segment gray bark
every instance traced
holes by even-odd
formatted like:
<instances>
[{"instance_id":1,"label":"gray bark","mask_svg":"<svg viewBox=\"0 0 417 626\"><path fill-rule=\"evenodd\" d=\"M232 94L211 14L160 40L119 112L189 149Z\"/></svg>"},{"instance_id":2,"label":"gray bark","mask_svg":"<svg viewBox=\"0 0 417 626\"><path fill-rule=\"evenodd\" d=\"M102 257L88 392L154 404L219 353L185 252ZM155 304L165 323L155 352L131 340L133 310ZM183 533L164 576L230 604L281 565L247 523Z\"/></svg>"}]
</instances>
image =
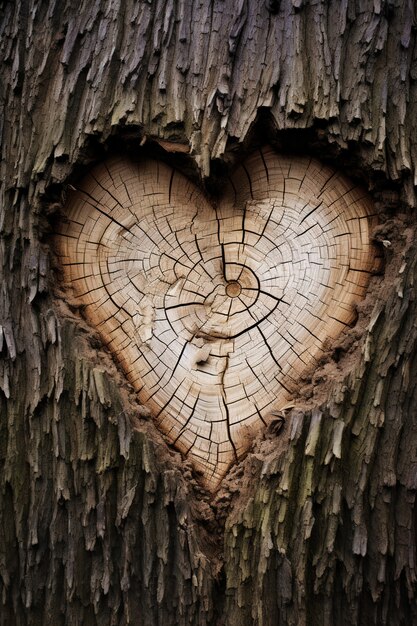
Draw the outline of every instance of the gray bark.
<instances>
[{"instance_id":1,"label":"gray bark","mask_svg":"<svg viewBox=\"0 0 417 626\"><path fill-rule=\"evenodd\" d=\"M0 325L0 625L175 625L382 625L417 624L416 519L417 400L415 386L417 316L415 295L417 248L413 238L417 152L417 56L414 7L411 0L355 2L289 0L261 3L245 0L127 2L100 0L91 2L18 0L2 3L0 25L1 97ZM401 212L408 215L387 260L386 280L367 305L371 313L359 352L343 380L336 381L313 408L293 410L282 433L257 444L244 463L235 469L220 498L213 501L198 487L189 465L166 445L77 308L65 303L49 242L54 213L59 211L72 178L116 145L139 151L156 139L190 146L189 166L208 178L220 162L230 163L255 140L301 149L335 160L370 184L385 224L379 238L395 240L394 216Z\"/></svg>"}]
</instances>

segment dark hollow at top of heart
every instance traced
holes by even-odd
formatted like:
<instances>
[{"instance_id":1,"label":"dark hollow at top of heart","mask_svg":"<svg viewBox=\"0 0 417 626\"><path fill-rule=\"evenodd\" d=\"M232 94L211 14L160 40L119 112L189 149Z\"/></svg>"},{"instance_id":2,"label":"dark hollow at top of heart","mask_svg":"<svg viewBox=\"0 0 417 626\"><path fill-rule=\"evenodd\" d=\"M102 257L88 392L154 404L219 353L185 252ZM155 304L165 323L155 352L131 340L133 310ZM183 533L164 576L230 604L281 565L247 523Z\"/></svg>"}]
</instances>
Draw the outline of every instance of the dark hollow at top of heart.
<instances>
[{"instance_id":1,"label":"dark hollow at top of heart","mask_svg":"<svg viewBox=\"0 0 417 626\"><path fill-rule=\"evenodd\" d=\"M64 217L54 240L66 276L91 325L97 328L144 404L150 407L155 423L173 445L190 458L209 489L214 489L227 472L230 465L246 452L254 436L271 420L271 413L291 401L303 372L315 365L323 352L325 340L333 340L355 319L355 304L363 298L375 264L375 253L369 234L375 223L373 205L367 194L340 173L311 158L282 156L267 147L253 154L231 174L224 194L215 207L195 184L164 163L150 159L135 164L126 158L114 158L94 168L69 196Z\"/></svg>"}]
</instances>

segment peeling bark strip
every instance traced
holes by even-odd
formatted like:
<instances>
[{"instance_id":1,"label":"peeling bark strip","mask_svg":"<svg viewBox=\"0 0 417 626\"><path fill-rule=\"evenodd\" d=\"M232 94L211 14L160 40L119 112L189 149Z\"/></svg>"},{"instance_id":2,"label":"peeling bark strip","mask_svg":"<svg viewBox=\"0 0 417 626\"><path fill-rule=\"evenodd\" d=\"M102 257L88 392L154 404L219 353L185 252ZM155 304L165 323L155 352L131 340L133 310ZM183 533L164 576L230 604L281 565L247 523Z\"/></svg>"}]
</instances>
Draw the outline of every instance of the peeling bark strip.
<instances>
[{"instance_id":1,"label":"peeling bark strip","mask_svg":"<svg viewBox=\"0 0 417 626\"><path fill-rule=\"evenodd\" d=\"M179 470L147 435L132 430L125 400L120 395L120 385L115 377L88 362L86 341L73 322L65 322L59 329L59 345L43 336L48 348L47 366L50 370L49 389L42 389L41 397L33 397L34 407L28 414L21 410L22 390L12 386L8 404L0 394L0 454L2 487L0 494L0 624L4 626L51 626L104 624L114 626L122 624L159 625L181 623L208 624L212 614L211 605L200 611L199 602L210 595L210 565L201 550L200 541L191 525L190 494ZM16 368L14 378L25 375ZM69 354L66 364L61 354ZM23 443L27 439L29 451Z\"/></svg>"},{"instance_id":2,"label":"peeling bark strip","mask_svg":"<svg viewBox=\"0 0 417 626\"><path fill-rule=\"evenodd\" d=\"M354 305L362 298L376 263L369 235L374 210L368 196L340 174L310 159L280 157L268 148L256 153L238 168L217 208L213 208L203 194L181 175L158 161L144 161L138 165L118 158L95 168L72 195L56 242L66 276L81 303L87 306L88 319L97 327L139 393L140 400L151 408L159 427L176 447L191 458L208 488L215 489L233 461L244 455L258 430L272 419L272 410L281 408L295 394L300 376L317 363L327 339L335 339L354 318Z\"/></svg>"},{"instance_id":3,"label":"peeling bark strip","mask_svg":"<svg viewBox=\"0 0 417 626\"><path fill-rule=\"evenodd\" d=\"M271 452L267 458L259 456L251 474L256 476L256 486L226 522L225 561L227 587L227 625L292 626L319 624L346 626L350 624L383 626L417 624L416 498L417 420L417 387L415 383L415 365L417 354L416 300L413 289L417 279L417 256L415 246L397 280L397 289L376 304L363 351L363 359L349 375L344 388L339 386L323 408L307 415L296 409L286 423L290 450Z\"/></svg>"},{"instance_id":4,"label":"peeling bark strip","mask_svg":"<svg viewBox=\"0 0 417 626\"><path fill-rule=\"evenodd\" d=\"M364 142L361 157L367 166L382 170L396 180L408 171L408 202L414 203L413 187L417 163L415 39L413 28L414 6L412 0L335 0L327 2L255 2L248 0L218 0L200 3L188 0L154 2L85 0L76 6L71 1L25 2L3 2L1 57L4 63L5 107L2 144L6 159L17 168L2 166L9 185L27 186L32 176L47 170L52 156L57 159L53 176L61 178L67 174L89 135L106 138L116 124L144 125L148 133L164 139L179 137L190 144L206 175L210 159L222 156L229 136L243 142L261 107L269 111L278 128L308 128L317 120L327 120L330 139L344 149L351 142Z\"/></svg>"},{"instance_id":5,"label":"peeling bark strip","mask_svg":"<svg viewBox=\"0 0 417 626\"><path fill-rule=\"evenodd\" d=\"M408 626L417 624L416 517L417 403L415 377L417 357L416 238L408 222L396 223L398 208L416 206L417 104L415 7L411 0L286 0L265 2L220 0L138 2L134 0L17 0L1 3L0 14L0 622L1 626L320 626ZM387 247L387 273L394 277L375 304L361 357L353 369L340 362L347 375L313 413L298 411L288 418L278 439L271 438L236 468L229 490L242 496L227 518L223 559L206 537L216 538L210 503L191 493L192 475L189 466L168 450L150 424L138 419L142 409L128 398L123 382L92 331L72 307L70 311L48 293L55 276L49 267L46 214L62 205L62 183L92 160L102 160L110 136L128 137L136 152L145 135L188 147L205 175L216 158L245 142L257 116L271 118L269 142L281 142L296 132L295 148L320 148L323 156L365 173L377 192L378 210L388 218L377 235L388 246L400 230L401 246ZM227 504L228 491L218 493L218 512ZM46 188L49 202L42 205Z\"/></svg>"}]
</instances>

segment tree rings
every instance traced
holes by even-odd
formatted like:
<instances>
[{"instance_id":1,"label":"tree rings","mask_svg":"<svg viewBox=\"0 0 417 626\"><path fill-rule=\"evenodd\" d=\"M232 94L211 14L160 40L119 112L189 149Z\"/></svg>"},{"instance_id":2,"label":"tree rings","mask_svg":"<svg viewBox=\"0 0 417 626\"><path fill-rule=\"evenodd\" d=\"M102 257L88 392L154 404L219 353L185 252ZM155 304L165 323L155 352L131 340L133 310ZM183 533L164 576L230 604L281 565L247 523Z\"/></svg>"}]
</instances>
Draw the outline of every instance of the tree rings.
<instances>
[{"instance_id":1,"label":"tree rings","mask_svg":"<svg viewBox=\"0 0 417 626\"><path fill-rule=\"evenodd\" d=\"M287 403L296 391L301 374L319 360L325 340L333 339L355 319L354 305L364 296L376 259L369 233L374 221L372 204L367 194L339 173L311 158L279 156L267 147L249 157L231 176L225 193L214 205L197 186L167 164L147 159L138 164L116 157L94 168L70 196L56 241L65 276L79 301L85 305L86 317L97 328L141 398L150 408L158 427L179 450L189 456L210 489L215 487L233 462L246 451L254 435L271 419L271 411Z\"/></svg>"}]
</instances>

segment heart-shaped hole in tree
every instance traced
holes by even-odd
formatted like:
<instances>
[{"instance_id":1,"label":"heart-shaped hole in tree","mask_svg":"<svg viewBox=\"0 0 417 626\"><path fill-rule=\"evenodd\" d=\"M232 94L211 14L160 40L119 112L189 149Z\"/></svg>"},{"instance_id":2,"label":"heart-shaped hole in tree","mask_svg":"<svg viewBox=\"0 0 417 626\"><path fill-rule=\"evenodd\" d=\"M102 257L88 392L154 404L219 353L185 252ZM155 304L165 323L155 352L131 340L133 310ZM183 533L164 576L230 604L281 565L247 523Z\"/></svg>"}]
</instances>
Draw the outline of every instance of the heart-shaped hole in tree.
<instances>
[{"instance_id":1,"label":"heart-shaped hole in tree","mask_svg":"<svg viewBox=\"0 0 417 626\"><path fill-rule=\"evenodd\" d=\"M279 156L269 147L256 152L234 171L222 198L215 206L195 184L164 163L147 159L138 164L118 156L94 168L69 197L65 216L55 240L65 274L91 323L97 328L138 393L140 400L148 405L159 428L178 449L188 456L203 475L206 487L214 489L232 464L246 452L255 434L271 420L272 411L287 403L296 391L300 376L320 359L325 341L334 338L355 319L354 306L363 297L375 264L375 253L368 234L375 222L371 200L364 191L335 171L311 158Z\"/></svg>"}]
</instances>

